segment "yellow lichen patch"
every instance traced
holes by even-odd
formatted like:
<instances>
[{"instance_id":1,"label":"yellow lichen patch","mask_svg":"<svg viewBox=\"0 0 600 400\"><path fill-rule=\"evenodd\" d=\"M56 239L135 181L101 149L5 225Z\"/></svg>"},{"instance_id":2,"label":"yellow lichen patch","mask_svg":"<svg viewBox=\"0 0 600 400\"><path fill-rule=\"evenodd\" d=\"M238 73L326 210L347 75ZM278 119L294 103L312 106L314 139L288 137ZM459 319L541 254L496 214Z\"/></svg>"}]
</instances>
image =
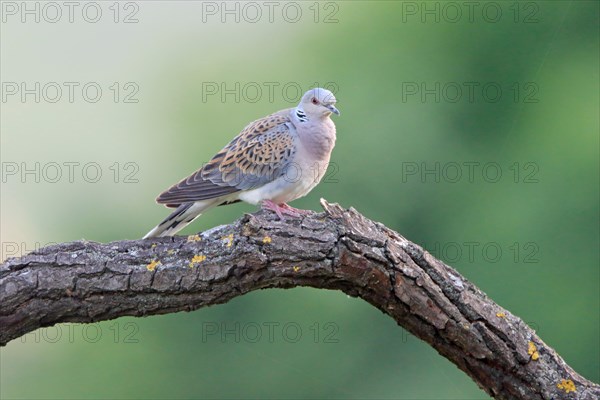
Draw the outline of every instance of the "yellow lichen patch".
<instances>
[{"instance_id":1,"label":"yellow lichen patch","mask_svg":"<svg viewBox=\"0 0 600 400\"><path fill-rule=\"evenodd\" d=\"M154 243L151 245L151 248L155 248L157 245L158 244Z\"/></svg>"},{"instance_id":2,"label":"yellow lichen patch","mask_svg":"<svg viewBox=\"0 0 600 400\"><path fill-rule=\"evenodd\" d=\"M148 271L154 271L157 266L161 264L160 261L154 260L148 264L147 265L146 267Z\"/></svg>"},{"instance_id":3,"label":"yellow lichen patch","mask_svg":"<svg viewBox=\"0 0 600 400\"><path fill-rule=\"evenodd\" d=\"M567 393L574 392L576 392L576 388L574 383L573 381L569 379L569 380L562 379L560 383L557 384L557 388L561 390L563 390Z\"/></svg>"},{"instance_id":4,"label":"yellow lichen patch","mask_svg":"<svg viewBox=\"0 0 600 400\"><path fill-rule=\"evenodd\" d=\"M298 266L294 266L293 268L294 272L298 272L300 269L300 267Z\"/></svg>"},{"instance_id":5,"label":"yellow lichen patch","mask_svg":"<svg viewBox=\"0 0 600 400\"><path fill-rule=\"evenodd\" d=\"M506 316L507 315L503 312L500 312L496 313L496 316L500 318L505 318Z\"/></svg>"},{"instance_id":6,"label":"yellow lichen patch","mask_svg":"<svg viewBox=\"0 0 600 400\"><path fill-rule=\"evenodd\" d=\"M271 237L267 236L265 236L262 241L265 244L271 243L272 241Z\"/></svg>"},{"instance_id":7,"label":"yellow lichen patch","mask_svg":"<svg viewBox=\"0 0 600 400\"><path fill-rule=\"evenodd\" d=\"M195 264L198 264L202 262L206 259L206 256L201 254L199 255L195 255L190 262L189 265L190 268L193 268Z\"/></svg>"},{"instance_id":8,"label":"yellow lichen patch","mask_svg":"<svg viewBox=\"0 0 600 400\"><path fill-rule=\"evenodd\" d=\"M227 242L227 247L231 247L233 244L234 235L233 234L229 234L229 235L222 237L221 239Z\"/></svg>"},{"instance_id":9,"label":"yellow lichen patch","mask_svg":"<svg viewBox=\"0 0 600 400\"><path fill-rule=\"evenodd\" d=\"M201 241L201 237L197 234L193 235L191 235L187 237L187 242L194 242Z\"/></svg>"},{"instance_id":10,"label":"yellow lichen patch","mask_svg":"<svg viewBox=\"0 0 600 400\"><path fill-rule=\"evenodd\" d=\"M535 345L532 341L529 341L528 344L528 354L530 355L532 360L535 361L539 359L539 354Z\"/></svg>"},{"instance_id":11,"label":"yellow lichen patch","mask_svg":"<svg viewBox=\"0 0 600 400\"><path fill-rule=\"evenodd\" d=\"M172 255L175 251L171 249L170 248L167 252L167 254Z\"/></svg>"}]
</instances>

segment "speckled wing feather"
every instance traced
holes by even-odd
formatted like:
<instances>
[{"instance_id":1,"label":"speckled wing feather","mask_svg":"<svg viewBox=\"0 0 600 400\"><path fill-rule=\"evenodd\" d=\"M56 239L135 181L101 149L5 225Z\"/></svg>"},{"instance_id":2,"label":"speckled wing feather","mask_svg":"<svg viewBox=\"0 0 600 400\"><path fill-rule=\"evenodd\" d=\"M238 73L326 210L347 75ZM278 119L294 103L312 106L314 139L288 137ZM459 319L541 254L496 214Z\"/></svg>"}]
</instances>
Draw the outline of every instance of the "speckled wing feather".
<instances>
[{"instance_id":1,"label":"speckled wing feather","mask_svg":"<svg viewBox=\"0 0 600 400\"><path fill-rule=\"evenodd\" d=\"M295 152L294 136L290 130L289 110L284 110L251 123L237 136L205 165L199 170L159 195L156 202L172 206L176 206L182 203L211 199L234 193L243 190L248 190L260 187L280 177L289 163Z\"/></svg>"}]
</instances>

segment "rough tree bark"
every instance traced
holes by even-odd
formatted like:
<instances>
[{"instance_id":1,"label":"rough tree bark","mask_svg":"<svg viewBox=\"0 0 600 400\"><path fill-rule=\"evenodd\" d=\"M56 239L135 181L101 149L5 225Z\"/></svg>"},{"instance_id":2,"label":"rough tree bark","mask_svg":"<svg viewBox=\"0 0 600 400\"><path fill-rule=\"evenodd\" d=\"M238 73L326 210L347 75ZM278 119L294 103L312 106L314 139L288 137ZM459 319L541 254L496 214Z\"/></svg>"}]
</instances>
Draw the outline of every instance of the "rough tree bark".
<instances>
[{"instance_id":1,"label":"rough tree bark","mask_svg":"<svg viewBox=\"0 0 600 400\"><path fill-rule=\"evenodd\" d=\"M257 289L304 286L340 290L349 295L360 297L390 316L399 324L430 345L465 372L488 394L499 399L600 399L600 387L576 373L520 319L493 302L480 290L454 270L399 234L366 218L353 209L343 210L340 206L322 201L325 213L311 215L299 220L279 221L268 211L246 216L232 224L212 229L197 236L114 242L106 244L81 241L50 246L0 265L0 344L4 345L11 340L38 328L62 322L88 323L125 316L142 316L194 310L204 306L221 303Z\"/></svg>"}]
</instances>

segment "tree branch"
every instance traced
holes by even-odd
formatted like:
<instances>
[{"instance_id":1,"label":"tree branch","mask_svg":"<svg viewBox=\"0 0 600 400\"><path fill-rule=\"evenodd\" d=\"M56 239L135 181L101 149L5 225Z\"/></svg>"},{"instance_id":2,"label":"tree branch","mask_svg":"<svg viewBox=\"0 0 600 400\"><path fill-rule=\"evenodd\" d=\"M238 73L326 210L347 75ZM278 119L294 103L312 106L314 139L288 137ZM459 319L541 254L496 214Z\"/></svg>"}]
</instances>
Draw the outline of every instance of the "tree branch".
<instances>
[{"instance_id":1,"label":"tree branch","mask_svg":"<svg viewBox=\"0 0 600 400\"><path fill-rule=\"evenodd\" d=\"M148 240L122 241L105 244L81 241L50 246L19 258L10 259L0 266L0 345L38 328L62 322L88 323L125 316L142 316L192 310L219 303L258 289L304 286L340 290L349 295L360 297L390 316L400 325L428 343L467 374L490 395L499 399L600 399L600 387L576 373L520 319L493 302L480 290L454 270L395 232L366 218L353 209L344 210L338 205L321 201L326 214L314 214L301 220L279 221L268 211L246 216L231 225L218 227L194 237L177 237Z\"/></svg>"}]
</instances>

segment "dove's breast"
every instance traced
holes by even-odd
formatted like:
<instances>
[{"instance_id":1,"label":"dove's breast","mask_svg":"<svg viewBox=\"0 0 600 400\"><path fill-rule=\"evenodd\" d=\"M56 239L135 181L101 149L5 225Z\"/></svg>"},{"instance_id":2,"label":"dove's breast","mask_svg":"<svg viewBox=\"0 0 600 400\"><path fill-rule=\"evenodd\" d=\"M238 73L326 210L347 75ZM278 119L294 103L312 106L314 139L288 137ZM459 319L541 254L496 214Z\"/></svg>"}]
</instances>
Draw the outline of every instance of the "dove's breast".
<instances>
[{"instance_id":1,"label":"dove's breast","mask_svg":"<svg viewBox=\"0 0 600 400\"><path fill-rule=\"evenodd\" d=\"M324 170L327 166L327 162L323 167L322 163L309 163L293 161L286 168L284 173L279 177L273 181L264 185L259 188L242 192L238 195L240 199L252 204L258 204L265 200L270 200L278 204L287 203L305 195L311 191L319 182L324 174Z\"/></svg>"},{"instance_id":2,"label":"dove's breast","mask_svg":"<svg viewBox=\"0 0 600 400\"><path fill-rule=\"evenodd\" d=\"M239 199L252 204L258 204L265 200L270 200L278 204L287 203L308 194L321 180L325 174L329 163L331 153L335 144L336 135L334 123L328 118L312 125L309 121L306 125L300 125L295 128L296 140L296 152L294 157L285 168L281 176L259 188L239 193Z\"/></svg>"}]
</instances>

